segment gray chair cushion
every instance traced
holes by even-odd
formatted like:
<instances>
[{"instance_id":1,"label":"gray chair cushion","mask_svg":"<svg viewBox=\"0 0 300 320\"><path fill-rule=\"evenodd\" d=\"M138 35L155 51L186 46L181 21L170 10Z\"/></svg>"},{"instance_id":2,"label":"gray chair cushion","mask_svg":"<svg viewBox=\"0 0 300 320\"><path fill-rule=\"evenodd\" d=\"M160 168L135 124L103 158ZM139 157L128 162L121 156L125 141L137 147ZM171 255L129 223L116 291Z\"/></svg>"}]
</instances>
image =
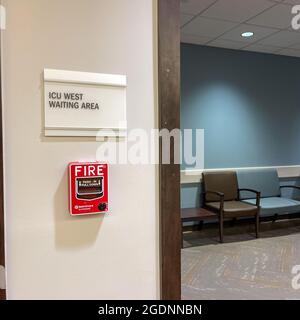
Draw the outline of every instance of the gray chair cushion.
<instances>
[{"instance_id":1,"label":"gray chair cushion","mask_svg":"<svg viewBox=\"0 0 300 320\"><path fill-rule=\"evenodd\" d=\"M276 169L251 169L249 170L238 170L237 172L238 186L240 189L244 188L253 189L261 192L261 198L268 197L275 197L280 196L280 184L278 176ZM240 192L240 199L249 199L253 198L253 193L245 192Z\"/></svg>"},{"instance_id":2,"label":"gray chair cushion","mask_svg":"<svg viewBox=\"0 0 300 320\"><path fill-rule=\"evenodd\" d=\"M265 216L277 214L283 214L300 212L300 201L295 200L281 197L270 197L268 198L262 198L260 202L261 209L260 212L260 216ZM248 200L243 200L243 202L250 204L255 205L256 201L256 199L246 199Z\"/></svg>"},{"instance_id":3,"label":"gray chair cushion","mask_svg":"<svg viewBox=\"0 0 300 320\"><path fill-rule=\"evenodd\" d=\"M240 217L253 216L257 214L258 209L257 207L241 201L225 201L224 204L224 217ZM218 211L220 208L220 202L210 202L205 205L209 208L215 210L213 211Z\"/></svg>"}]
</instances>

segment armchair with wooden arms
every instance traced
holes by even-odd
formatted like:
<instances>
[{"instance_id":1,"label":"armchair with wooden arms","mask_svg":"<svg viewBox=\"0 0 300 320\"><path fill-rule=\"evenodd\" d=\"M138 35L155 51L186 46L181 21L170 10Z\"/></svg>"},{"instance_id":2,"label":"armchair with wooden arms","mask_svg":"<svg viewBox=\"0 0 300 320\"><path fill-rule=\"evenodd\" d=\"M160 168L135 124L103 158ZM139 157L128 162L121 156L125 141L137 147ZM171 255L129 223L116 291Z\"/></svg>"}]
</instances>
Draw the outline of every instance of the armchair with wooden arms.
<instances>
[{"instance_id":1,"label":"armchair with wooden arms","mask_svg":"<svg viewBox=\"0 0 300 320\"><path fill-rule=\"evenodd\" d=\"M236 172L232 171L208 171L203 173L204 197L204 206L208 209L218 213L219 223L220 242L223 243L224 231L224 219L230 218L249 217L255 217L255 223L256 237L259 238L259 219L260 197L260 192L252 189L238 189L238 185ZM256 205L251 205L244 202L240 201L239 195L241 191L248 191L256 194Z\"/></svg>"}]
</instances>

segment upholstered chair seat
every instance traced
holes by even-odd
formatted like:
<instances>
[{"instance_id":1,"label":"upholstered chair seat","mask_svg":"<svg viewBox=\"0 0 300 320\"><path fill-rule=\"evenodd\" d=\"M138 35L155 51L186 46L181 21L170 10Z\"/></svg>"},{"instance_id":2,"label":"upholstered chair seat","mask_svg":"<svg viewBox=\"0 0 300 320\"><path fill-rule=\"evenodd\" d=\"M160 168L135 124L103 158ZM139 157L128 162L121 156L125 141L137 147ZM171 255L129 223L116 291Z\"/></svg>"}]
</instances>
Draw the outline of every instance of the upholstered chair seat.
<instances>
[{"instance_id":1,"label":"upholstered chair seat","mask_svg":"<svg viewBox=\"0 0 300 320\"><path fill-rule=\"evenodd\" d=\"M236 217L255 216L257 213L257 208L255 205L255 203L250 205L250 204L244 202L238 201L225 201L224 204L223 213L224 211L224 217ZM220 208L220 202L209 202L208 204L207 202L207 207L214 210L219 210Z\"/></svg>"}]
</instances>

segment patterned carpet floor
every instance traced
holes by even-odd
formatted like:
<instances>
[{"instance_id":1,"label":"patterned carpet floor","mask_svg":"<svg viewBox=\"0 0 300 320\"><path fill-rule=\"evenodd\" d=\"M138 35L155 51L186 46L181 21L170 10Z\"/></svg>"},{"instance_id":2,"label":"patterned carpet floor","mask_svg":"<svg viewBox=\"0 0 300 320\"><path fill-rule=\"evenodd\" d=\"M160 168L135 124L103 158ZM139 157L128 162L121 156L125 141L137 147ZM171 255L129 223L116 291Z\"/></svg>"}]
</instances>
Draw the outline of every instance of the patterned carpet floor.
<instances>
[{"instance_id":1,"label":"patterned carpet floor","mask_svg":"<svg viewBox=\"0 0 300 320\"><path fill-rule=\"evenodd\" d=\"M258 240L254 238L254 225L247 222L234 226L226 225L225 230L225 243L218 244L218 231L217 226L206 226L200 231L184 232L184 249L182 249L182 299L217 300L227 299L232 300L255 299L262 300L285 299L300 299L300 290L293 289L292 280L295 276L292 272L293 267L300 264L300 219L266 222L261 224L261 236Z\"/></svg>"}]
</instances>

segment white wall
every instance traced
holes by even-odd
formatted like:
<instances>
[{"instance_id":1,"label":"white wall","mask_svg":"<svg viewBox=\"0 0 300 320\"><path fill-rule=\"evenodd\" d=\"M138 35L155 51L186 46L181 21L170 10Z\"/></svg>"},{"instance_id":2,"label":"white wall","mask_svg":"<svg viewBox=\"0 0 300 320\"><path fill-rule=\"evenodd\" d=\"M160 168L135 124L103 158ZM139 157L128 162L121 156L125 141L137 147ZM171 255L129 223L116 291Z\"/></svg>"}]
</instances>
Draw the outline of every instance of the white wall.
<instances>
[{"instance_id":1,"label":"white wall","mask_svg":"<svg viewBox=\"0 0 300 320\"><path fill-rule=\"evenodd\" d=\"M7 28L3 36L4 83L5 177L6 222L7 287L9 299L122 299L152 299L159 298L158 264L157 191L157 171L155 166L131 165L113 165L110 169L110 201L111 213L105 217L99 216L74 218L69 216L66 171L68 162L80 160L94 160L99 143L87 138L44 138L43 133L42 72L44 68L51 68L92 72L126 74L128 78L127 116L129 129L137 127L149 130L156 126L154 54L154 27L155 11L151 0L1 0L7 11Z\"/></svg>"}]
</instances>

